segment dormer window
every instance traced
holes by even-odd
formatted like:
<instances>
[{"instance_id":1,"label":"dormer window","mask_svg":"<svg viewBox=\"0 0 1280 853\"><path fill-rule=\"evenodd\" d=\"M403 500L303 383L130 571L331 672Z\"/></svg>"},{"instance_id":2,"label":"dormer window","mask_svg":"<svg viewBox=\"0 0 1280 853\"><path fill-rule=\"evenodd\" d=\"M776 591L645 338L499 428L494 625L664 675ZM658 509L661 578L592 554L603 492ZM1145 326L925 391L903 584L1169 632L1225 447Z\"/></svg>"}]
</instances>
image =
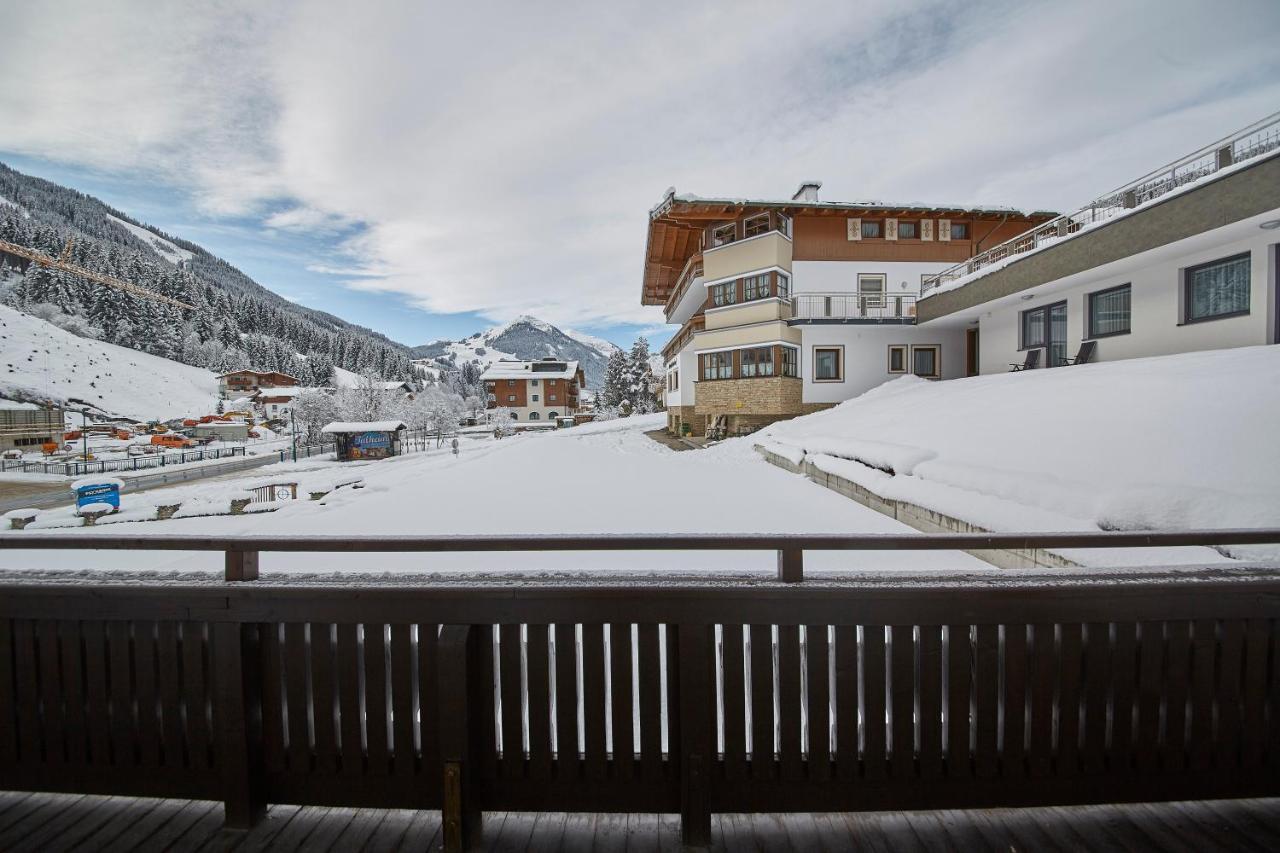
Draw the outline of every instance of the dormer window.
<instances>
[{"instance_id":1,"label":"dormer window","mask_svg":"<svg viewBox=\"0 0 1280 853\"><path fill-rule=\"evenodd\" d=\"M713 248L729 244L736 240L736 224L732 222L713 227L711 234L711 242Z\"/></svg>"}]
</instances>

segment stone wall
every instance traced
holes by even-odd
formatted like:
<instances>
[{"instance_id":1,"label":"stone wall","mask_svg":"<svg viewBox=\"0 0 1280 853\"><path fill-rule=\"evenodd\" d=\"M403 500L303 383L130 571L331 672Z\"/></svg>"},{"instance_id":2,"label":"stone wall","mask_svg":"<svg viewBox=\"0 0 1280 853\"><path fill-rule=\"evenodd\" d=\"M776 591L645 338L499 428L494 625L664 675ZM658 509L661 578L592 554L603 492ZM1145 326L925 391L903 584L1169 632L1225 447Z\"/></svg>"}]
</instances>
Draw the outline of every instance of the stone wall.
<instances>
[{"instance_id":1,"label":"stone wall","mask_svg":"<svg viewBox=\"0 0 1280 853\"><path fill-rule=\"evenodd\" d=\"M681 423L689 423L691 436L701 436L705 434L705 418L696 414L694 405L688 406L671 406L667 408L667 430L669 434L676 436L681 435Z\"/></svg>"},{"instance_id":2,"label":"stone wall","mask_svg":"<svg viewBox=\"0 0 1280 853\"><path fill-rule=\"evenodd\" d=\"M703 381L698 383L695 411L699 419L708 424L720 415L727 415L730 434L747 433L777 421L799 415L802 410L802 381L794 377L769 377L731 380Z\"/></svg>"}]
</instances>

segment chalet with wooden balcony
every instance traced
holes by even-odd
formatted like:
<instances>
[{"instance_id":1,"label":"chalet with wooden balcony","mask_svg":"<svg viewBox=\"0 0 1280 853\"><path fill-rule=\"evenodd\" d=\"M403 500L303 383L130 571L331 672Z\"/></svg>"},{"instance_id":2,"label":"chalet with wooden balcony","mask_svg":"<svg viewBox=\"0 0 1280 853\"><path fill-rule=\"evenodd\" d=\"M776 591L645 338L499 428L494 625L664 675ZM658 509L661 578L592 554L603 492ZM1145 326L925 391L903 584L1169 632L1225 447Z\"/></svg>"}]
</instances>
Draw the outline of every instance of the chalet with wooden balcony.
<instances>
[{"instance_id":1,"label":"chalet with wooden balcony","mask_svg":"<svg viewBox=\"0 0 1280 853\"><path fill-rule=\"evenodd\" d=\"M916 328L916 303L922 281L985 247L997 244L1051 218L1052 213L965 206L819 201L817 181L805 183L787 200L713 199L669 193L650 214L641 304L663 306L668 322L680 328L663 350L668 378L665 393L670 432L703 435L709 428L729 434L751 431L770 422L834 405L899 374L912 373L931 378L964 375L977 356L966 352L964 330L939 335Z\"/></svg>"}]
</instances>

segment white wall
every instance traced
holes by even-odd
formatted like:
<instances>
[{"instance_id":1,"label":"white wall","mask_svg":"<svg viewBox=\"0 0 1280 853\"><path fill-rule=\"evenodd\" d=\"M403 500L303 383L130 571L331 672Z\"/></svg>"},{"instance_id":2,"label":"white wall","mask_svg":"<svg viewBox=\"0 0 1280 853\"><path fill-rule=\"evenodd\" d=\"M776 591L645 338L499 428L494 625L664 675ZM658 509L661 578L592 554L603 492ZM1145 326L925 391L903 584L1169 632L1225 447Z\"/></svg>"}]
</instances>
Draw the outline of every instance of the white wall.
<instances>
[{"instance_id":1,"label":"white wall","mask_svg":"<svg viewBox=\"0 0 1280 853\"><path fill-rule=\"evenodd\" d=\"M856 261L796 261L792 263L793 283L793 293L857 293L858 274L882 274L886 276L886 291L892 293L919 293L922 274L935 274L946 268L949 264L939 263Z\"/></svg>"},{"instance_id":2,"label":"white wall","mask_svg":"<svg viewBox=\"0 0 1280 853\"><path fill-rule=\"evenodd\" d=\"M951 328L922 328L911 325L803 324L797 327L802 331L801 375L803 379L803 403L829 403L842 402L901 375L888 373L888 346L893 345L937 345L941 347L941 379L957 378L964 375L964 330ZM844 346L844 380L840 382L813 382L813 349L818 346Z\"/></svg>"},{"instance_id":3,"label":"white wall","mask_svg":"<svg viewBox=\"0 0 1280 853\"><path fill-rule=\"evenodd\" d=\"M697 366L697 354L691 343L678 353L676 359L680 376L680 384L677 390L667 390L665 398L665 403L667 407L695 405L695 385Z\"/></svg>"},{"instance_id":4,"label":"white wall","mask_svg":"<svg viewBox=\"0 0 1280 853\"><path fill-rule=\"evenodd\" d=\"M1020 315L1023 311L1065 300L1068 312L1067 355L1074 357L1087 331L1087 294L1126 283L1131 283L1131 333L1099 338L1093 361L1107 361L1276 342L1274 323L1276 312L1274 247L1278 234L1259 230L1255 236L1169 257L1127 270L1124 274L1101 277L1057 291L1043 292L1044 288L1036 288L1035 298L979 316L981 374L1007 372L1011 364L1024 362L1026 353L1019 350ZM1182 319L1180 297L1184 268L1246 252L1251 252L1251 282L1250 313L1246 315L1179 326Z\"/></svg>"}]
</instances>

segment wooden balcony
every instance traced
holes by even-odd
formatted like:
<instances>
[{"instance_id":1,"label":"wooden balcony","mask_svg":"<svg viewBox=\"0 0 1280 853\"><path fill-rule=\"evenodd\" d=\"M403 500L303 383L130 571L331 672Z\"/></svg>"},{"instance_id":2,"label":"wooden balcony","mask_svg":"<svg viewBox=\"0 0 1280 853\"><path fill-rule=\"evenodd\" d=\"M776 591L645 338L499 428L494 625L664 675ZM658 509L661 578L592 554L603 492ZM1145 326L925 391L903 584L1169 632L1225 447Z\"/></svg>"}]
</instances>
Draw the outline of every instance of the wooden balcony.
<instances>
[{"instance_id":1,"label":"wooden balcony","mask_svg":"<svg viewBox=\"0 0 1280 853\"><path fill-rule=\"evenodd\" d=\"M696 333L705 329L705 314L697 314L689 319L665 346L661 350L664 361L668 361L684 348Z\"/></svg>"},{"instance_id":2,"label":"wooden balcony","mask_svg":"<svg viewBox=\"0 0 1280 853\"><path fill-rule=\"evenodd\" d=\"M703 274L703 255L699 252L689 258L677 279L671 294L666 303L664 310L666 315L670 316L683 297L692 282Z\"/></svg>"}]
</instances>

